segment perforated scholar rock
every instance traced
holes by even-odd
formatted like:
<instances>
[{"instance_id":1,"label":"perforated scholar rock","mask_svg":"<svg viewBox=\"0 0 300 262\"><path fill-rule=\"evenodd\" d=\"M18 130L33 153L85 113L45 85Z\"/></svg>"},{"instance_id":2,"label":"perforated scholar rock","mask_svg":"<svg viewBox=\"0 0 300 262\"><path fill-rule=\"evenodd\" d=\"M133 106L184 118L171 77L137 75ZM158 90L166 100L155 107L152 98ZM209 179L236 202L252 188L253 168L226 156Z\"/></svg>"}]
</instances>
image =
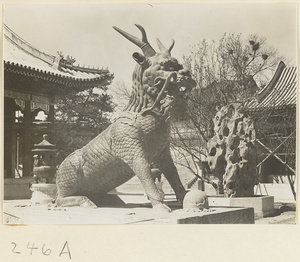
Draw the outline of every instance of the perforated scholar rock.
<instances>
[{"instance_id":1,"label":"perforated scholar rock","mask_svg":"<svg viewBox=\"0 0 300 262\"><path fill-rule=\"evenodd\" d=\"M254 185L258 183L258 179L256 169L257 156L254 142L256 138L255 131L252 119L244 114L241 104L234 103L221 107L218 111L213 120L214 124L214 136L209 140L207 145L208 153L208 161L212 174L218 178L220 182L219 184L218 193L224 193L228 197L248 197L254 195Z\"/></svg>"}]
</instances>

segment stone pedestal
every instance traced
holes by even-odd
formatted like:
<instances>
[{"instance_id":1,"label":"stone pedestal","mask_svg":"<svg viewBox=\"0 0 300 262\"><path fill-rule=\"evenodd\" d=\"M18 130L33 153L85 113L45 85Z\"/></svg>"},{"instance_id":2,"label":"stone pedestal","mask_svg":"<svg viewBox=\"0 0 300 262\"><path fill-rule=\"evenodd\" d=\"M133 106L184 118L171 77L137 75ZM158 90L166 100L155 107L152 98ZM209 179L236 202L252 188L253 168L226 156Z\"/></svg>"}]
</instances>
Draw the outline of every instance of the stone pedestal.
<instances>
[{"instance_id":1,"label":"stone pedestal","mask_svg":"<svg viewBox=\"0 0 300 262\"><path fill-rule=\"evenodd\" d=\"M274 197L272 196L262 196L244 197L226 198L222 196L210 196L209 198L208 196L209 207L243 207L247 208L250 207L254 208L255 217L257 218L261 217L265 217L274 215L275 212L274 207Z\"/></svg>"},{"instance_id":2,"label":"stone pedestal","mask_svg":"<svg viewBox=\"0 0 300 262\"><path fill-rule=\"evenodd\" d=\"M33 193L32 192L31 203L34 204L44 204L53 203L51 202L55 199L57 191L56 184L44 184L40 183L38 184L32 184L32 185L30 189Z\"/></svg>"},{"instance_id":3,"label":"stone pedestal","mask_svg":"<svg viewBox=\"0 0 300 262\"><path fill-rule=\"evenodd\" d=\"M126 208L104 208L90 209L74 207L63 207L65 208L43 205L34 205L25 202L17 205L13 203L6 203L4 207L5 213L4 220L4 224L48 225L72 225L121 224L159 224L163 225L168 224L254 224L254 213L253 208L216 208L208 212L186 212L182 210L175 210L171 213L160 213L154 212L152 208L146 207Z\"/></svg>"}]
</instances>

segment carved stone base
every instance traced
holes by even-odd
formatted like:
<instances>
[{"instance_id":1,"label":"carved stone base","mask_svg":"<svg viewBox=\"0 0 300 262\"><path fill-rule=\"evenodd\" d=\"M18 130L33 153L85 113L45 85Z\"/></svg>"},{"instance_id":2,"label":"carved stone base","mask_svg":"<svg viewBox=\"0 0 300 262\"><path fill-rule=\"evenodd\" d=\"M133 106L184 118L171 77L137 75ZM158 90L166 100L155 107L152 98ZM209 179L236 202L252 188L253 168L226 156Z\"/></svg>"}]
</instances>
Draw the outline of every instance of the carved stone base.
<instances>
[{"instance_id":1,"label":"carved stone base","mask_svg":"<svg viewBox=\"0 0 300 262\"><path fill-rule=\"evenodd\" d=\"M209 207L245 207L243 208L253 207L254 209L255 217L257 218L270 216L274 215L275 211L274 206L274 197L272 196L263 196L243 197L227 198L220 196L221 197L215 196L212 196L208 198Z\"/></svg>"},{"instance_id":2,"label":"carved stone base","mask_svg":"<svg viewBox=\"0 0 300 262\"><path fill-rule=\"evenodd\" d=\"M31 203L34 204L46 204L50 203L55 199L57 191L56 184L45 184L42 183L38 184L32 184L31 188L30 189L33 193L32 192Z\"/></svg>"}]
</instances>

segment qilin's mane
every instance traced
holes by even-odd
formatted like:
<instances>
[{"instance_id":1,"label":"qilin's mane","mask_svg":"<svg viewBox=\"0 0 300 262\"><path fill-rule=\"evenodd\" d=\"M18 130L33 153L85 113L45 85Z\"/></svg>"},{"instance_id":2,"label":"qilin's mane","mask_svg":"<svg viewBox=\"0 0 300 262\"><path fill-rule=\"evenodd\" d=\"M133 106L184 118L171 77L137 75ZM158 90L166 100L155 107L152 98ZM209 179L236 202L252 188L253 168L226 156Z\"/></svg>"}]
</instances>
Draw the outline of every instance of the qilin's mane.
<instances>
[{"instance_id":1,"label":"qilin's mane","mask_svg":"<svg viewBox=\"0 0 300 262\"><path fill-rule=\"evenodd\" d=\"M149 97L148 95L143 88L142 84L142 80L144 69L141 65L137 64L135 68L133 74L132 92L128 103L124 110L127 111L140 112L148 106L149 102Z\"/></svg>"}]
</instances>

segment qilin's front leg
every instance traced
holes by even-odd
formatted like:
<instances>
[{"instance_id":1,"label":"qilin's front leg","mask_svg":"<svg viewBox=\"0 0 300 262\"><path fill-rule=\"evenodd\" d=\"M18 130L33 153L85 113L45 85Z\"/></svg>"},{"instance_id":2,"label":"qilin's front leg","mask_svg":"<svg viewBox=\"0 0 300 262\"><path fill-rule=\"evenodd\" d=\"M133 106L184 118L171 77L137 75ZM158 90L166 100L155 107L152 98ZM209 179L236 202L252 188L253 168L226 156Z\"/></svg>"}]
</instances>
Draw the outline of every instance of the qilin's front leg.
<instances>
[{"instance_id":1,"label":"qilin's front leg","mask_svg":"<svg viewBox=\"0 0 300 262\"><path fill-rule=\"evenodd\" d=\"M123 136L121 141L115 144L114 149L116 155L126 163L133 171L139 179L152 205L154 210L161 212L171 212L170 208L166 206L163 202L163 196L159 192L151 175L151 171L150 164L146 156L142 143L140 139L135 138L135 136L128 137L128 136L125 137Z\"/></svg>"},{"instance_id":2,"label":"qilin's front leg","mask_svg":"<svg viewBox=\"0 0 300 262\"><path fill-rule=\"evenodd\" d=\"M171 211L169 207L163 203L163 200L164 196L159 192L151 175L151 171L149 162L146 159L143 155L139 155L139 156L135 158L132 162L131 167L141 182L142 185L154 209L155 210L165 212L169 212Z\"/></svg>"},{"instance_id":3,"label":"qilin's front leg","mask_svg":"<svg viewBox=\"0 0 300 262\"><path fill-rule=\"evenodd\" d=\"M163 152L158 160L159 161L160 169L174 191L177 198L182 204L185 195L187 192L184 187L179 177L179 175L172 158L170 152L169 148L166 148Z\"/></svg>"}]
</instances>

